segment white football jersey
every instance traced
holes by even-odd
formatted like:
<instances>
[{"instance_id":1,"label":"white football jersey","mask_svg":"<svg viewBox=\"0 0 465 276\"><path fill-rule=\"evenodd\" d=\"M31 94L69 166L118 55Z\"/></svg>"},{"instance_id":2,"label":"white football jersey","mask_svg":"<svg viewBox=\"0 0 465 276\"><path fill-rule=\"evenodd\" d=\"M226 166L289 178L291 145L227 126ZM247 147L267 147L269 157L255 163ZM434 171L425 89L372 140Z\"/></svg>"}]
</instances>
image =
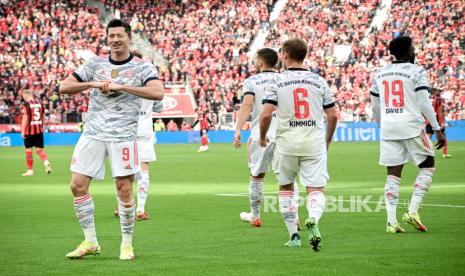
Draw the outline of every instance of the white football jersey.
<instances>
[{"instance_id":1,"label":"white football jersey","mask_svg":"<svg viewBox=\"0 0 465 276\"><path fill-rule=\"evenodd\" d=\"M326 140L325 142L326 130L324 109L334 107L335 104L328 85L326 81L320 76L302 68L289 68L289 69L277 75L269 84L266 90L263 103L269 103L277 105L277 124L276 141L278 153L293 156L318 156L326 153Z\"/></svg>"},{"instance_id":2,"label":"white football jersey","mask_svg":"<svg viewBox=\"0 0 465 276\"><path fill-rule=\"evenodd\" d=\"M152 112L153 106L155 101L154 100L142 99L142 101L138 125L137 136L139 138L150 137L154 135L153 129Z\"/></svg>"},{"instance_id":3,"label":"white football jersey","mask_svg":"<svg viewBox=\"0 0 465 276\"><path fill-rule=\"evenodd\" d=\"M408 62L395 62L386 66L374 73L372 80L371 95L376 97L380 97L380 119L381 139L392 140L410 139L419 136L424 126L424 119L417 98L416 92L422 90L429 90L430 85L427 79L426 71L424 68Z\"/></svg>"},{"instance_id":4,"label":"white football jersey","mask_svg":"<svg viewBox=\"0 0 465 276\"><path fill-rule=\"evenodd\" d=\"M258 141L260 137L260 130L259 123L260 115L263 109L263 103L262 103L265 87L268 82L278 74L277 72L273 71L264 71L248 78L244 81L243 88L243 97L249 94L255 97L252 109L251 118L251 140ZM276 120L276 113L274 113L269 129L267 133L267 137L269 141L274 142L275 138L276 128L277 123Z\"/></svg>"}]
</instances>

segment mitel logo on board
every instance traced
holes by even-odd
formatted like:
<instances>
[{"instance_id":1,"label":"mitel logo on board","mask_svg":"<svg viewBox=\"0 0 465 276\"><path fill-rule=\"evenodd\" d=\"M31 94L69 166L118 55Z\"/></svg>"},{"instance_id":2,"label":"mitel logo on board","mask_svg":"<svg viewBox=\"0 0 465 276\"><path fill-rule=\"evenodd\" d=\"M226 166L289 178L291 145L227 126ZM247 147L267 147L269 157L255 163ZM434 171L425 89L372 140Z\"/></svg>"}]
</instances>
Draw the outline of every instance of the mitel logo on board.
<instances>
[{"instance_id":1,"label":"mitel logo on board","mask_svg":"<svg viewBox=\"0 0 465 276\"><path fill-rule=\"evenodd\" d=\"M163 111L166 111L175 108L178 104L177 100L174 98L168 96L164 96L163 101Z\"/></svg>"}]
</instances>

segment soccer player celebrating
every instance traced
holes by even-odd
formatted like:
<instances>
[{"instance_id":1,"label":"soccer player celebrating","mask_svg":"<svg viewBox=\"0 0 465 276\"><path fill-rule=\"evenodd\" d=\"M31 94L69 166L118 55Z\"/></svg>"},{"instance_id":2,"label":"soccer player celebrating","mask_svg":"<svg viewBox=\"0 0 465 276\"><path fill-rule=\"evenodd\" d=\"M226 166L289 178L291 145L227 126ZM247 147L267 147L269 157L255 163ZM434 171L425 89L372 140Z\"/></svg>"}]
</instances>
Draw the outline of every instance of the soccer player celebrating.
<instances>
[{"instance_id":1,"label":"soccer player celebrating","mask_svg":"<svg viewBox=\"0 0 465 276\"><path fill-rule=\"evenodd\" d=\"M44 147L43 128L44 126L43 109L39 101L35 101L32 90L25 90L23 93L24 104L22 108L21 133L24 140L25 152L26 156L27 170L22 176L33 176L33 157L32 148L35 147L37 152L45 167L45 171L47 175L51 173L52 169L46 153L45 154Z\"/></svg>"},{"instance_id":2,"label":"soccer player celebrating","mask_svg":"<svg viewBox=\"0 0 465 276\"><path fill-rule=\"evenodd\" d=\"M250 173L249 192L249 199L251 212L241 212L240 217L244 222L248 222L253 226L260 227L262 223L260 216L260 206L263 201L263 185L265 174L268 170L272 162L275 155L275 144L276 120L274 114L270 127L267 134L267 138L270 142L264 150L259 144L259 117L263 107L262 101L263 97L264 89L268 81L269 81L277 75L276 69L274 68L278 61L278 54L273 50L269 48L263 48L257 52L254 63L256 68L259 73L245 80L243 86L243 94L242 103L238 113L238 118L233 142L233 146L237 148L241 148L241 129L251 114L251 136L248 143L248 156Z\"/></svg>"},{"instance_id":3,"label":"soccer player celebrating","mask_svg":"<svg viewBox=\"0 0 465 276\"><path fill-rule=\"evenodd\" d=\"M415 181L413 194L409 205L408 212L403 215L402 220L406 223L413 225L418 230L423 232L428 230L420 220L418 209L429 189L435 169L434 164L434 149L431 141L423 130L424 122L423 115L428 120L436 134L438 141L435 148L439 149L444 145L445 139L441 132L432 107L429 101L429 86L425 69L414 64L415 55L411 37L402 36L396 38L390 42L389 47L390 54L395 56L395 61L375 72L372 79L371 96L375 120L379 122L381 131L380 138L380 165L387 166L387 177L385 185L385 198L387 214L387 233L400 233L405 231L397 222L396 211L399 195L399 189L403 167L409 160L419 167L419 172Z\"/></svg>"},{"instance_id":4,"label":"soccer player celebrating","mask_svg":"<svg viewBox=\"0 0 465 276\"><path fill-rule=\"evenodd\" d=\"M265 148L269 142L266 136L272 120L273 112L277 106L277 122L276 143L279 156L278 168L279 174L279 208L290 236L290 240L284 246L297 247L301 246L300 236L297 231L295 201L293 190L295 177L299 175L301 183L306 186L307 196L307 208L309 216L305 223L309 233L309 241L313 250L319 251L321 247L321 236L318 224L323 212L325 204L324 188L329 177L327 170L327 151L331 142L337 123L337 116L330 90L326 80L304 68L303 63L307 53L307 43L300 39L292 39L285 42L281 48L282 53L281 60L286 70L278 74L269 84L264 95L263 104L263 110L260 117L260 145Z\"/></svg>"},{"instance_id":5,"label":"soccer player celebrating","mask_svg":"<svg viewBox=\"0 0 465 276\"><path fill-rule=\"evenodd\" d=\"M440 90L436 88L432 88L431 91L431 95L430 99L434 110L436 115L436 118L441 129L441 131L445 138L446 138L445 143L442 149L444 159L445 158L450 158L451 156L448 152L448 148L446 134L444 115L444 102L440 95L441 91ZM430 139L434 133L431 124L427 122L425 130L428 135Z\"/></svg>"},{"instance_id":6,"label":"soccer player celebrating","mask_svg":"<svg viewBox=\"0 0 465 276\"><path fill-rule=\"evenodd\" d=\"M135 212L135 205L132 192L132 185L135 174L139 172L137 152L136 136L141 105L141 98L152 100L162 100L164 93L163 85L158 79L158 73L153 65L133 56L129 51L129 46L131 39L131 25L116 19L109 22L106 29L108 44L111 50L110 56L95 57L91 59L60 84L60 93L73 94L92 88L90 95L89 111L84 130L74 150L71 167L72 174L71 189L74 196L74 207L76 215L84 232L85 240L73 251L67 254L67 258L81 258L86 255L99 255L100 247L97 240L94 222L94 205L92 197L89 193L89 186L92 179L103 179L105 172L105 157L109 156L112 175L115 179L119 202L119 210L122 238L121 249L119 258L123 260L134 259L132 240Z\"/></svg>"}]
</instances>

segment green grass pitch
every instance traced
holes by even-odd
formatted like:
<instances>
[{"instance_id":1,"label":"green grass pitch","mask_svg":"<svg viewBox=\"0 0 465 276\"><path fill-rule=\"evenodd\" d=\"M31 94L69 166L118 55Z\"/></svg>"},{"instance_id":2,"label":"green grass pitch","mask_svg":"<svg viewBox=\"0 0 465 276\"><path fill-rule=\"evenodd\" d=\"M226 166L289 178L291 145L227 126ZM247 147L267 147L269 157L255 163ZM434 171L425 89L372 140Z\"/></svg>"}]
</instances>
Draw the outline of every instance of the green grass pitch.
<instances>
[{"instance_id":1,"label":"green grass pitch","mask_svg":"<svg viewBox=\"0 0 465 276\"><path fill-rule=\"evenodd\" d=\"M46 147L54 171L52 175L45 177L43 166L35 154L35 177L20 177L25 168L23 148L0 148L0 275L93 275L220 274L237 275L264 274L303 275L312 273L362 275L428 274L447 275L464 273L465 255L465 143L451 142L449 146L452 159L443 159L437 151L437 168L432 187L420 211L423 221L429 228L428 233L418 233L406 225L406 234L390 235L385 233L385 209L378 212L345 212L351 203L343 202L344 209L324 214L320 224L323 240L322 252L314 253L307 243L307 234L302 232L303 248L284 248L283 243L288 239L287 231L279 213L271 212L262 213L263 224L262 228L253 228L239 220L239 212L248 210L248 197L239 195L248 192L248 177L245 148L237 150L226 144L212 144L210 152L196 153L197 145L156 145L158 161L151 166L151 186L147 209L151 220L136 222L134 241L136 260L123 262L118 259L120 239L119 220L112 215L116 204L114 186L107 170L106 180L92 183L91 188L96 208L96 229L103 253L99 256L89 256L82 260L69 260L64 257L84 238L74 214L69 184L70 180L69 165L73 147ZM377 201L383 192L386 169L377 165L378 143L333 143L329 156L329 170L331 177L326 195L347 200L357 196L364 198L371 194L371 201ZM401 189L401 201L409 199L417 169L409 164L404 171ZM266 196L276 197L277 183L269 173L265 185ZM301 221L307 217L305 207L299 210ZM404 213L405 206L398 208L398 219ZM217 195L230 194L238 196Z\"/></svg>"}]
</instances>

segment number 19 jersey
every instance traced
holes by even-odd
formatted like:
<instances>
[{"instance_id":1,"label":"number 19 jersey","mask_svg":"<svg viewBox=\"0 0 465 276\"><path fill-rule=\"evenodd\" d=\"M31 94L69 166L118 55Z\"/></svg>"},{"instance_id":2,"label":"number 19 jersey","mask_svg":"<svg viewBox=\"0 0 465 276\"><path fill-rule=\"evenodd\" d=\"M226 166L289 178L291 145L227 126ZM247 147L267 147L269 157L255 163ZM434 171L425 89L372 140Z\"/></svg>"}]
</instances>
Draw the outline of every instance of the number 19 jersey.
<instances>
[{"instance_id":1,"label":"number 19 jersey","mask_svg":"<svg viewBox=\"0 0 465 276\"><path fill-rule=\"evenodd\" d=\"M380 117L381 139L388 140L400 140L413 138L419 136L424 125L424 119L418 102L416 93L421 90L429 90L429 83L426 76L426 70L423 68L414 64L405 62L395 62L386 66L374 73L372 80L371 95L376 97L380 97Z\"/></svg>"},{"instance_id":2,"label":"number 19 jersey","mask_svg":"<svg viewBox=\"0 0 465 276\"><path fill-rule=\"evenodd\" d=\"M318 156L326 154L325 127L325 122L324 109L334 107L335 104L326 81L320 76L302 68L289 68L289 69L277 75L274 79L270 81L265 93L263 103L269 103L277 106L277 116L278 122L276 136L276 141L278 153L293 156Z\"/></svg>"}]
</instances>

